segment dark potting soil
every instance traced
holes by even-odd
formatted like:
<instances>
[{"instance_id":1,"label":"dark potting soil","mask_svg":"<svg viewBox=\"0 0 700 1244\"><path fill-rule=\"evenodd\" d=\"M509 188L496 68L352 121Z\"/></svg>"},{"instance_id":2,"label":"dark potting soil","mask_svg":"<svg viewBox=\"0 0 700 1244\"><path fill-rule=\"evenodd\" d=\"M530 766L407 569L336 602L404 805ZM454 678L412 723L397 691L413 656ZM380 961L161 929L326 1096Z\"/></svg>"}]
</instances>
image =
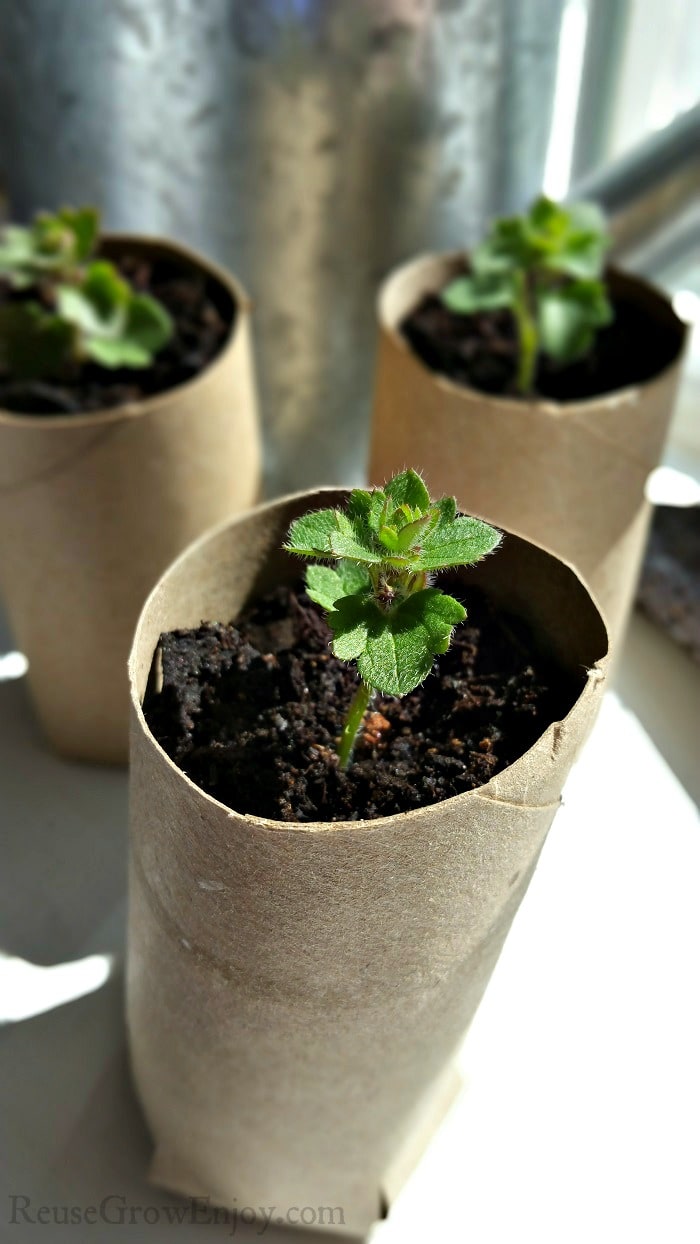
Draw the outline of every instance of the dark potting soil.
<instances>
[{"instance_id":1,"label":"dark potting soil","mask_svg":"<svg viewBox=\"0 0 700 1244\"><path fill-rule=\"evenodd\" d=\"M517 332L512 314L507 308L466 316L450 311L434 293L424 297L402 322L401 331L413 350L430 369L460 384L491 394L519 398L515 385L517 358ZM542 356L536 373L535 390L539 396L561 402L584 400L647 381L671 363L678 352L679 342L675 332L649 317L646 311L629 298L618 297L613 300L614 320L597 334L594 345L586 357L563 367Z\"/></svg>"},{"instance_id":2,"label":"dark potting soil","mask_svg":"<svg viewBox=\"0 0 700 1244\"><path fill-rule=\"evenodd\" d=\"M371 819L425 806L482 785L524 753L553 721L561 720L573 705L580 686L538 654L526 628L518 619L497 614L481 591L449 580L443 584L467 606L468 620L456 630L453 644L421 687L402 699L377 696L347 772L337 767L335 748L358 679L354 668L336 659L329 650L330 633L322 614L301 589L279 588L258 601L233 625L204 623L197 629L175 631L161 636L162 688L148 690L143 709L150 729L168 755L203 790L239 812L290 822Z\"/></svg>"},{"instance_id":3,"label":"dark potting soil","mask_svg":"<svg viewBox=\"0 0 700 1244\"><path fill-rule=\"evenodd\" d=\"M114 254L110 247L108 257L139 292L151 294L165 306L174 321L174 332L170 341L154 358L152 365L145 369L107 369L89 363L73 376L35 381L16 381L0 372L0 407L15 413L47 416L85 413L122 406L165 391L196 377L216 357L229 337L235 321L237 308L227 289L208 274L160 255L151 259L136 251ZM0 302L36 296L12 291L7 282L0 281Z\"/></svg>"}]
</instances>

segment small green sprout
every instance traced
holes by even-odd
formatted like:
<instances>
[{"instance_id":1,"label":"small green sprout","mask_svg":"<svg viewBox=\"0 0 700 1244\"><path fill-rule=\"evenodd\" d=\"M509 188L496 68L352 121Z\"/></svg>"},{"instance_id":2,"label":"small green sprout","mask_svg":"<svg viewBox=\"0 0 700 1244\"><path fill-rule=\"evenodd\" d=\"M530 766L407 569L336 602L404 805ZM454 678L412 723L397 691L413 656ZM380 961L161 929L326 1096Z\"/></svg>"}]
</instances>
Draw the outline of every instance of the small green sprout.
<instances>
[{"instance_id":1,"label":"small green sprout","mask_svg":"<svg viewBox=\"0 0 700 1244\"><path fill-rule=\"evenodd\" d=\"M327 509L308 513L292 523L284 548L291 553L320 562L306 567L307 595L324 608L333 635L332 651L340 660L356 661L361 681L348 713L338 749L341 769L348 766L362 720L375 692L400 697L416 688L431 671L434 656L448 651L455 625L465 620L467 612L459 602L430 583L433 572L474 563L496 548L502 534L478 519L457 514L455 499L446 497L433 503L419 474L409 469L395 476L381 489L351 491L346 509Z\"/></svg>"},{"instance_id":2,"label":"small green sprout","mask_svg":"<svg viewBox=\"0 0 700 1244\"><path fill-rule=\"evenodd\" d=\"M110 261L92 258L99 236L99 213L93 208L65 209L55 215L39 214L30 227L8 226L0 239L0 280L5 280L18 295L0 306L0 367L18 380L31 380L71 373L88 360L107 368L146 368L173 334L172 320L163 306L149 295L135 292Z\"/></svg>"},{"instance_id":3,"label":"small green sprout","mask_svg":"<svg viewBox=\"0 0 700 1244\"><path fill-rule=\"evenodd\" d=\"M443 304L456 313L470 315L480 311L508 308L514 316L520 349L515 387L522 395L532 394L539 353L545 354L564 365L588 353L598 329L611 321L613 314L601 276L610 240L606 233L604 219L598 207L591 203L560 205L543 196L535 201L526 215L496 220L486 240L471 253L471 274L455 278L442 292Z\"/></svg>"}]
</instances>

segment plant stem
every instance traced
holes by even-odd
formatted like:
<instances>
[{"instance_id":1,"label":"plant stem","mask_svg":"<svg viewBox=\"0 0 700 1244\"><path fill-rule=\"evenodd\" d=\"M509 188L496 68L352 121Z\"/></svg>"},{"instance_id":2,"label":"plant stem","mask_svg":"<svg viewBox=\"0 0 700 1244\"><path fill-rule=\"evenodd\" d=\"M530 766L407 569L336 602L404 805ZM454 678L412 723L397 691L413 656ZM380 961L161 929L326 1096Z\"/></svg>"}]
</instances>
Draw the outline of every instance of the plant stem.
<instances>
[{"instance_id":1,"label":"plant stem","mask_svg":"<svg viewBox=\"0 0 700 1244\"><path fill-rule=\"evenodd\" d=\"M513 309L517 325L519 344L519 353L516 380L516 389L522 394L526 395L532 393L536 369L538 346L539 345L536 321L530 303L526 273L518 273L517 297Z\"/></svg>"},{"instance_id":2,"label":"plant stem","mask_svg":"<svg viewBox=\"0 0 700 1244\"><path fill-rule=\"evenodd\" d=\"M339 765L342 770L347 769L351 759L357 735L373 694L373 690L361 682L351 702L342 732L338 751Z\"/></svg>"}]
</instances>

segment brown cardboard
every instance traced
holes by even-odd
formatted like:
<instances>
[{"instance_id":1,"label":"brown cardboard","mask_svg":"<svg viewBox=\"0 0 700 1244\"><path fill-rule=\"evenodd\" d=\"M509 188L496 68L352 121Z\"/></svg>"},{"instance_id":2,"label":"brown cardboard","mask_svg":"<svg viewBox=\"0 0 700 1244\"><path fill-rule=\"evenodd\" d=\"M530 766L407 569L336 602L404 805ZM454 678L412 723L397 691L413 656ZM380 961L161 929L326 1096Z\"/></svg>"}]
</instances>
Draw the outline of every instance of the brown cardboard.
<instances>
[{"instance_id":1,"label":"brown cardboard","mask_svg":"<svg viewBox=\"0 0 700 1244\"><path fill-rule=\"evenodd\" d=\"M218 357L195 379L145 401L87 415L48 417L23 416L0 411L0 590L17 646L28 655L30 689L42 725L54 749L70 758L125 763L128 750L128 687L126 664L134 627L144 599L162 571L183 548L207 528L255 502L259 493L260 453L250 342L249 301L232 276L182 247L161 240L111 235L106 245L151 253L155 250L207 271L226 288L239 309L231 338Z\"/></svg>"},{"instance_id":2,"label":"brown cardboard","mask_svg":"<svg viewBox=\"0 0 700 1244\"><path fill-rule=\"evenodd\" d=\"M686 326L677 318L668 300L646 282L612 269L610 276L612 291L632 293L664 331L677 337L677 356L663 372L647 383L577 403L502 399L460 386L430 371L412 351L398 330L403 319L426 293L438 291L457 271L463 255L425 255L393 271L381 288L378 300L379 342L369 474L371 483L381 483L408 461L425 475L430 490L454 494L463 509L521 534L552 550L581 571L601 603L614 639L621 635L633 598L651 515L644 493L648 474L658 465L673 408L680 374Z\"/></svg>"},{"instance_id":3,"label":"brown cardboard","mask_svg":"<svg viewBox=\"0 0 700 1244\"><path fill-rule=\"evenodd\" d=\"M133 1073L157 1149L151 1178L173 1190L207 1195L222 1205L343 1206L346 1228L362 1235L395 1193L449 1099L452 1057L477 1007L558 805L564 780L597 712L605 679L607 637L598 610L574 571L515 535L468 575L530 621L552 655L581 679L581 694L565 721L552 725L524 756L482 788L424 809L374 821L290 825L237 814L202 792L168 758L147 729L141 705L161 632L235 617L246 601L275 583L299 577L299 563L279 550L291 520L308 509L338 503L347 493L324 491L278 500L204 536L171 567L145 603L129 660L132 691L130 900L127 1007Z\"/></svg>"}]
</instances>

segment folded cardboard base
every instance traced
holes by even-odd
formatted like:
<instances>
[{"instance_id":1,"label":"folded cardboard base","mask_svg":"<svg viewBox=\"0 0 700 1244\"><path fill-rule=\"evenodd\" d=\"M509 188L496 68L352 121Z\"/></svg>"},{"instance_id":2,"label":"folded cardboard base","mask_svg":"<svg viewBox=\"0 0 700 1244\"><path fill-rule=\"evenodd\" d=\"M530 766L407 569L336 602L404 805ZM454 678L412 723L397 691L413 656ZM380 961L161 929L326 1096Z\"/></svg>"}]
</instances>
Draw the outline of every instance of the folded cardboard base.
<instances>
[{"instance_id":1,"label":"folded cardboard base","mask_svg":"<svg viewBox=\"0 0 700 1244\"><path fill-rule=\"evenodd\" d=\"M463 1088L463 1082L456 1068L451 1065L417 1111L412 1127L390 1166L384 1173L378 1173L376 1181L361 1189L352 1183L330 1189L326 1180L321 1187L306 1185L294 1192L288 1205L280 1204L279 1189L258 1184L253 1187L237 1186L234 1174L235 1199L223 1191L203 1184L189 1169L187 1160L162 1145L156 1148L148 1176L151 1183L176 1194L233 1212L244 1207L255 1209L261 1222L260 1206L268 1213L274 1208L271 1221L277 1225L292 1224L286 1214L293 1210L294 1225L300 1225L298 1214L305 1206L315 1213L315 1220L305 1223L305 1227L334 1232L360 1240L366 1239L377 1222L387 1217L401 1189L416 1168L432 1138Z\"/></svg>"}]
</instances>

